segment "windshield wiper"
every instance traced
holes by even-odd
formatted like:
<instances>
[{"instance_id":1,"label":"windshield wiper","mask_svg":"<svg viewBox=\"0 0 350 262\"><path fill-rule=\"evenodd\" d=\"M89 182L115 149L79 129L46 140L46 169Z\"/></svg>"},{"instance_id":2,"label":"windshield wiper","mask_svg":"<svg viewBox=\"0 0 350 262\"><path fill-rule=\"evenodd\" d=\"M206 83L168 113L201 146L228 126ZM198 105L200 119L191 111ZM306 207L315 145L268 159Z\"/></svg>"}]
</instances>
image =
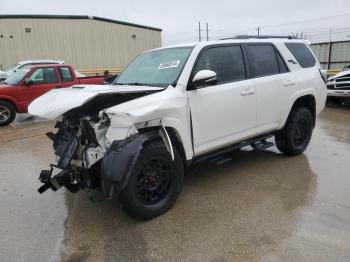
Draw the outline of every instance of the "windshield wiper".
<instances>
[{"instance_id":1,"label":"windshield wiper","mask_svg":"<svg viewBox=\"0 0 350 262\"><path fill-rule=\"evenodd\" d=\"M130 86L128 85L133 86L143 86L158 87L164 87L168 85L162 84L146 83L134 82L132 83L115 83L115 85L125 85Z\"/></svg>"},{"instance_id":2,"label":"windshield wiper","mask_svg":"<svg viewBox=\"0 0 350 262\"><path fill-rule=\"evenodd\" d=\"M141 86L147 86L148 84L137 82L133 82L135 83L116 83L116 85L126 85Z\"/></svg>"}]
</instances>

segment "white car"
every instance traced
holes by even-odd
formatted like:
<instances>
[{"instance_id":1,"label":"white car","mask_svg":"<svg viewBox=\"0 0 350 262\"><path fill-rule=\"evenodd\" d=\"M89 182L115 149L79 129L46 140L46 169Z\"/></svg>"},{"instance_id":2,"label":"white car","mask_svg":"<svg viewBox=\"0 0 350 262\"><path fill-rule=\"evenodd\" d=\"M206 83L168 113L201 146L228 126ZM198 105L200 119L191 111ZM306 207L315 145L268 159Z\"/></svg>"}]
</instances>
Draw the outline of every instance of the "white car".
<instances>
[{"instance_id":1,"label":"white car","mask_svg":"<svg viewBox=\"0 0 350 262\"><path fill-rule=\"evenodd\" d=\"M19 69L22 69L32 65L43 64L64 64L64 61L56 60L28 60L26 61L22 61L3 70L4 71L0 70L0 81L2 81L6 79L14 73Z\"/></svg>"},{"instance_id":2,"label":"white car","mask_svg":"<svg viewBox=\"0 0 350 262\"><path fill-rule=\"evenodd\" d=\"M340 103L345 102L350 102L350 64L347 64L340 73L337 74L332 77L329 78L327 82L328 95L328 99L332 102Z\"/></svg>"},{"instance_id":3,"label":"white car","mask_svg":"<svg viewBox=\"0 0 350 262\"><path fill-rule=\"evenodd\" d=\"M188 167L206 159L217 159L219 154L249 145L256 149L264 149L274 144L265 140L274 136L278 149L287 155L297 155L303 153L309 143L315 124L316 117L324 108L327 95L326 83L320 72L320 65L306 42L299 40L277 39L247 39L203 42L160 48L141 54L133 60L115 81L115 86L78 86L50 91L29 105L29 113L50 119L62 118L55 124L59 132L47 134L53 141L57 162L41 172L40 179L44 184L39 190L40 194L50 188L56 190L64 186L73 193L85 188L100 189L107 198L117 195L121 198L124 209L131 215L141 219L150 219L167 211L178 197Z\"/></svg>"}]
</instances>

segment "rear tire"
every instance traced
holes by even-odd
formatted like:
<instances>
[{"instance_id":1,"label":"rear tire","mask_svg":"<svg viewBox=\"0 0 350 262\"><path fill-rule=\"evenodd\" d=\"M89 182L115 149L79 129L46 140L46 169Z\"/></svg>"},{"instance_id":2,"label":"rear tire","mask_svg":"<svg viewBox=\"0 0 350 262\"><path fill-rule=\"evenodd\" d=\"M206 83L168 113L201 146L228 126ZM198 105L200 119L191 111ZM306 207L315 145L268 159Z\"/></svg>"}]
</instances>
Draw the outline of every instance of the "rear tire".
<instances>
[{"instance_id":1,"label":"rear tire","mask_svg":"<svg viewBox=\"0 0 350 262\"><path fill-rule=\"evenodd\" d=\"M310 141L312 135L313 129L313 117L309 109L305 107L300 107L293 111L289 117L286 124L284 128L275 135L275 140L277 148L282 152L287 155L293 156L298 155L303 153L307 147Z\"/></svg>"},{"instance_id":2,"label":"rear tire","mask_svg":"<svg viewBox=\"0 0 350 262\"><path fill-rule=\"evenodd\" d=\"M175 160L172 161L171 156L164 145L163 141L159 140L146 144L142 150L126 187L123 191L121 197L123 207L126 212L133 217L138 219L145 220L151 219L165 213L175 202L182 188L184 176L184 169L183 162L178 152L174 149Z\"/></svg>"},{"instance_id":3,"label":"rear tire","mask_svg":"<svg viewBox=\"0 0 350 262\"><path fill-rule=\"evenodd\" d=\"M16 108L10 103L6 101L0 101L0 126L5 126L11 123L15 119L16 115Z\"/></svg>"}]
</instances>

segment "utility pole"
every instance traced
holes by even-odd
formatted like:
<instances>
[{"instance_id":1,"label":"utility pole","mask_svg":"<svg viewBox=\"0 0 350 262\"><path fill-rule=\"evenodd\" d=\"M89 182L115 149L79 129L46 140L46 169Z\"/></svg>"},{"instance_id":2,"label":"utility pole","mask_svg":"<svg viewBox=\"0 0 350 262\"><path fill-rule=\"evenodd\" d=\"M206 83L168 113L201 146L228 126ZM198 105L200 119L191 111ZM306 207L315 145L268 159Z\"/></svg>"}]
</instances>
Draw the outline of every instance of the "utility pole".
<instances>
[{"instance_id":1,"label":"utility pole","mask_svg":"<svg viewBox=\"0 0 350 262\"><path fill-rule=\"evenodd\" d=\"M208 25L208 21L206 24L206 40L209 41L209 34Z\"/></svg>"},{"instance_id":2,"label":"utility pole","mask_svg":"<svg viewBox=\"0 0 350 262\"><path fill-rule=\"evenodd\" d=\"M201 42L201 24L199 21L199 42Z\"/></svg>"},{"instance_id":3,"label":"utility pole","mask_svg":"<svg viewBox=\"0 0 350 262\"><path fill-rule=\"evenodd\" d=\"M328 59L327 68L329 71L331 62L332 50L332 28L330 28L329 37L329 46Z\"/></svg>"},{"instance_id":4,"label":"utility pole","mask_svg":"<svg viewBox=\"0 0 350 262\"><path fill-rule=\"evenodd\" d=\"M256 29L258 34L258 38L260 38L260 31L261 29L259 25Z\"/></svg>"}]
</instances>

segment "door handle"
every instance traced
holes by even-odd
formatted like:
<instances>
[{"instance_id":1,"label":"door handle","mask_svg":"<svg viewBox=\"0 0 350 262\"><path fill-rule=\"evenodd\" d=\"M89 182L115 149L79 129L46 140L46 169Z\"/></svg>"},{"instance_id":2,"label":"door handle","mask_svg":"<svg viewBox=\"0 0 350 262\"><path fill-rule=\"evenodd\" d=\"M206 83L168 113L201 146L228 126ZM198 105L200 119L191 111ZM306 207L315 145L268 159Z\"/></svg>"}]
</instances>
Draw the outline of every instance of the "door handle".
<instances>
[{"instance_id":1,"label":"door handle","mask_svg":"<svg viewBox=\"0 0 350 262\"><path fill-rule=\"evenodd\" d=\"M284 86L287 87L293 86L297 83L296 82L289 80L288 80L284 82Z\"/></svg>"},{"instance_id":2,"label":"door handle","mask_svg":"<svg viewBox=\"0 0 350 262\"><path fill-rule=\"evenodd\" d=\"M58 89L56 88L62 88L62 86L55 86L54 88Z\"/></svg>"},{"instance_id":3,"label":"door handle","mask_svg":"<svg viewBox=\"0 0 350 262\"><path fill-rule=\"evenodd\" d=\"M244 89L241 93L242 96L253 95L255 93L255 89L251 88L247 88L249 89Z\"/></svg>"}]
</instances>

